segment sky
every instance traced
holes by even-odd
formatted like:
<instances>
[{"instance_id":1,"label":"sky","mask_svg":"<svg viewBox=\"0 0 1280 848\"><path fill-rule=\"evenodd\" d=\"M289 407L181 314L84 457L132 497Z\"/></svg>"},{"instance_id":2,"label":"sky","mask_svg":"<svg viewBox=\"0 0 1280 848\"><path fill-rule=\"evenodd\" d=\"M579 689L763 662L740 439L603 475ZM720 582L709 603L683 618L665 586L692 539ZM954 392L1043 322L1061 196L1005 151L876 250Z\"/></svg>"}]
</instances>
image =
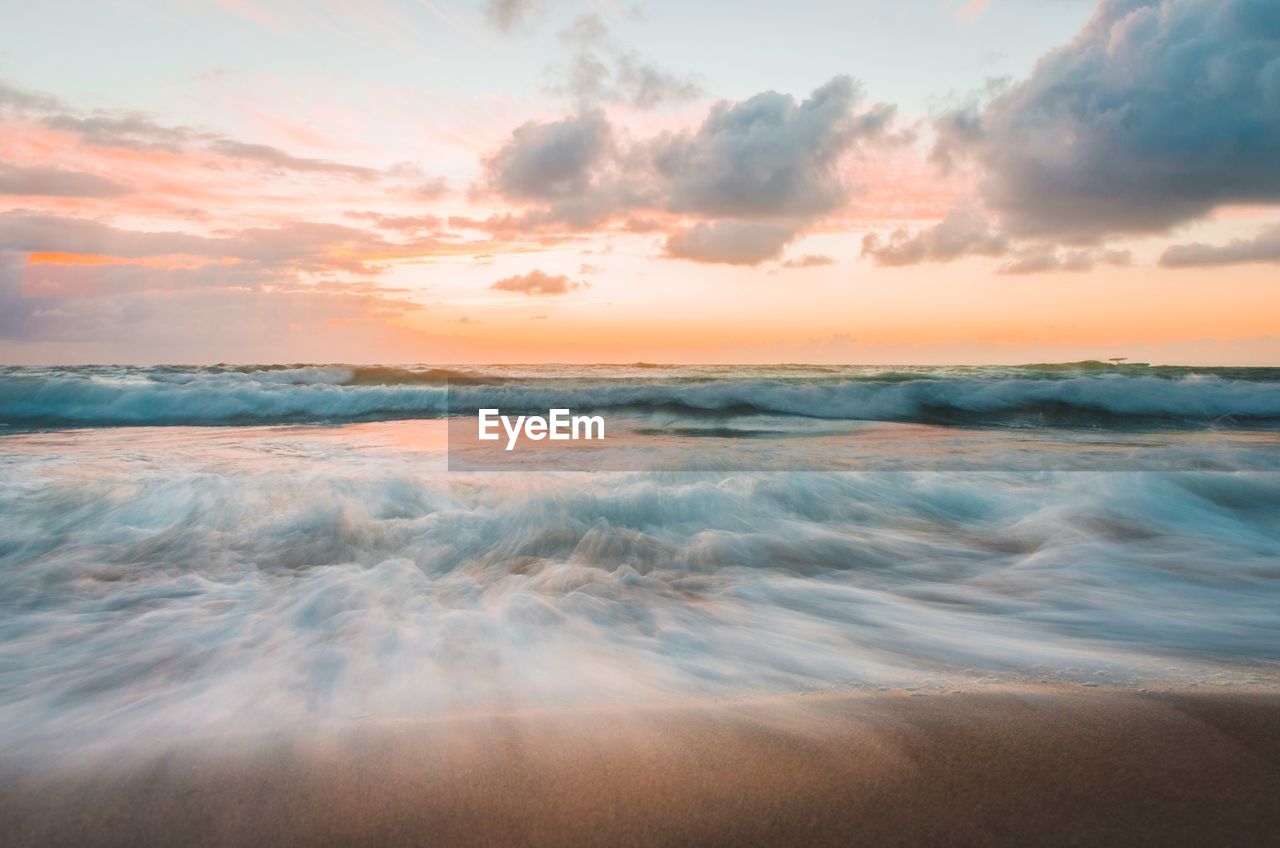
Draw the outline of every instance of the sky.
<instances>
[{"instance_id":1,"label":"sky","mask_svg":"<svg viewBox=\"0 0 1280 848\"><path fill-rule=\"evenodd\" d=\"M5 364L275 362L681 362L1016 363L1111 358L1187 364L1280 364L1280 4L1272 0L795 0L785 3L654 0L214 0L0 1L0 361Z\"/></svg>"}]
</instances>

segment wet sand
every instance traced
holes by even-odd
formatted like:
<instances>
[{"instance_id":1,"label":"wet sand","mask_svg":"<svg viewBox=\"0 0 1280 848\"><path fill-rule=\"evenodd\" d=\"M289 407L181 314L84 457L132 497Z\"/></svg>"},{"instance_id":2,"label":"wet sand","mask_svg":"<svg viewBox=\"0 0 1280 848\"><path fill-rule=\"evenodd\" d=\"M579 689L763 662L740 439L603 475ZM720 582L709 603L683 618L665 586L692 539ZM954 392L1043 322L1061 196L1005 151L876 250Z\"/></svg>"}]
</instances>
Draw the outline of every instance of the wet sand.
<instances>
[{"instance_id":1,"label":"wet sand","mask_svg":"<svg viewBox=\"0 0 1280 848\"><path fill-rule=\"evenodd\" d=\"M151 750L74 767L7 763L0 791L0 832L8 846L406 845L1280 845L1280 693L1141 693L1093 689L1040 689L946 694L823 695L674 707L574 709L428 721L368 722L336 733L309 729L289 738Z\"/></svg>"}]
</instances>

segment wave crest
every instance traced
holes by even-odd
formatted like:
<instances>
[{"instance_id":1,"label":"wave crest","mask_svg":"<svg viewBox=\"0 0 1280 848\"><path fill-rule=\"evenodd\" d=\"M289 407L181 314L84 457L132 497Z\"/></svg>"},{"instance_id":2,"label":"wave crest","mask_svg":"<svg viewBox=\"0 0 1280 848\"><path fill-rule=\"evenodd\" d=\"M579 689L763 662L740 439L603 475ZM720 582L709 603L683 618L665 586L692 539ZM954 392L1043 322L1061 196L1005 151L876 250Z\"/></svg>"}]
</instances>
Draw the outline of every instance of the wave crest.
<instances>
[{"instance_id":1,"label":"wave crest","mask_svg":"<svg viewBox=\"0 0 1280 848\"><path fill-rule=\"evenodd\" d=\"M878 373L856 376L822 373L736 376L725 370L706 375L615 376L584 368L567 378L551 367L504 374L431 367L300 365L283 367L11 368L0 370L0 424L22 427L263 424L431 418L468 414L483 406L516 413L550 409L654 411L694 417L769 414L821 419L884 421L967 426L1096 428L1157 427L1274 427L1280 425L1280 381L1189 374L1172 377L1137 374L992 371L988 374L950 370Z\"/></svg>"}]
</instances>

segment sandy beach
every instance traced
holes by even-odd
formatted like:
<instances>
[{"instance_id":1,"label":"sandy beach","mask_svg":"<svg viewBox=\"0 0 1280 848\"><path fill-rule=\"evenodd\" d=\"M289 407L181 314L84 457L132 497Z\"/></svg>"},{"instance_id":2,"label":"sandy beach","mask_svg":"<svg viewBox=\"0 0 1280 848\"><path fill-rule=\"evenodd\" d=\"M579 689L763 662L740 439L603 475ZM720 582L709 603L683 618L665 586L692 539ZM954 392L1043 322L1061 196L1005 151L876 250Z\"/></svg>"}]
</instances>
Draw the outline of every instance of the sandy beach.
<instances>
[{"instance_id":1,"label":"sandy beach","mask_svg":"<svg viewBox=\"0 0 1280 848\"><path fill-rule=\"evenodd\" d=\"M425 721L379 722L339 732L301 732L295 737L136 753L91 767L11 767L0 793L0 828L12 846L168 845L1265 845L1280 838L1280 696L1264 692L1143 693L1074 687L937 694L817 695L672 707L576 709Z\"/></svg>"}]
</instances>

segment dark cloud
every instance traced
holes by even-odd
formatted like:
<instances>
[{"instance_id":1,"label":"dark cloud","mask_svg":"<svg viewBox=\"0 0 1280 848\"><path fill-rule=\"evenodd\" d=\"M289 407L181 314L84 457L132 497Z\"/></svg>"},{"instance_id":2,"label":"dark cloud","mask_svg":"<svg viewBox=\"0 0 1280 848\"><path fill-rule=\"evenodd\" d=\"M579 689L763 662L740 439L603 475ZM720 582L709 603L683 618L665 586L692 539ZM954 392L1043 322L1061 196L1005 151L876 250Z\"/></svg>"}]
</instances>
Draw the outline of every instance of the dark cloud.
<instances>
[{"instance_id":1,"label":"dark cloud","mask_svg":"<svg viewBox=\"0 0 1280 848\"><path fill-rule=\"evenodd\" d=\"M985 170L980 195L1010 236L1087 243L1118 235L1157 232L1203 216L1221 204L1237 202L1280 202L1280 5L1271 0L1105 0L1074 42L1043 57L1030 77L992 100L981 113L955 113L940 124L937 158L947 162L957 155L972 155Z\"/></svg>"},{"instance_id":2,"label":"dark cloud","mask_svg":"<svg viewBox=\"0 0 1280 848\"><path fill-rule=\"evenodd\" d=\"M53 167L7 165L0 162L0 195L40 196L53 197L113 197L127 194L132 191L129 187L115 181L90 173L71 171Z\"/></svg>"},{"instance_id":3,"label":"dark cloud","mask_svg":"<svg viewBox=\"0 0 1280 848\"><path fill-rule=\"evenodd\" d=\"M535 20L545 13L544 3L539 0L486 0L484 15L490 25L502 32L507 32L530 25Z\"/></svg>"},{"instance_id":4,"label":"dark cloud","mask_svg":"<svg viewBox=\"0 0 1280 848\"><path fill-rule=\"evenodd\" d=\"M1251 239L1239 239L1220 246L1198 243L1175 245L1165 251L1159 261L1162 266L1174 268L1199 267L1253 263L1280 263L1280 226L1272 226Z\"/></svg>"},{"instance_id":5,"label":"dark cloud","mask_svg":"<svg viewBox=\"0 0 1280 848\"><path fill-rule=\"evenodd\" d=\"M935 225L913 232L903 229L896 230L886 240L877 234L865 235L862 242L862 255L871 258L878 265L899 266L930 262L947 262L967 255L1002 256L1010 249L1005 237L993 229L991 223L977 211L966 207L959 207L950 211L945 219Z\"/></svg>"},{"instance_id":6,"label":"dark cloud","mask_svg":"<svg viewBox=\"0 0 1280 848\"><path fill-rule=\"evenodd\" d=\"M555 296L568 294L572 290L581 287L581 283L571 282L569 277L564 275L549 275L540 270L534 270L526 274L514 276L502 279L492 284L491 289L500 291L522 293L527 296Z\"/></svg>"},{"instance_id":7,"label":"dark cloud","mask_svg":"<svg viewBox=\"0 0 1280 848\"><path fill-rule=\"evenodd\" d=\"M669 257L708 263L753 265L779 257L784 249L798 234L795 227L766 221L721 220L709 223L703 222L671 235L666 242L666 252Z\"/></svg>"}]
</instances>

